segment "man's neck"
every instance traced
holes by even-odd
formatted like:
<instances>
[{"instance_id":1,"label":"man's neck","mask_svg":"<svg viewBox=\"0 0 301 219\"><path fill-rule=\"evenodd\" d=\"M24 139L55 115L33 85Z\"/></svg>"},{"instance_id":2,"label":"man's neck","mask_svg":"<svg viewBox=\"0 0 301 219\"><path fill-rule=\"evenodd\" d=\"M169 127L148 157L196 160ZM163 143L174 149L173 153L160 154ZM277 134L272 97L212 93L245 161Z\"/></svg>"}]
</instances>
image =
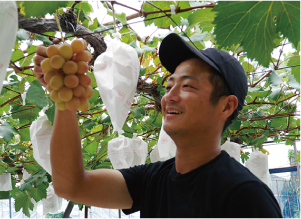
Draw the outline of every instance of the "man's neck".
<instances>
[{"instance_id":1,"label":"man's neck","mask_svg":"<svg viewBox=\"0 0 301 219\"><path fill-rule=\"evenodd\" d=\"M185 141L175 141L177 148L177 152L175 158L175 166L177 172L182 174L187 173L207 163L212 160L219 155L221 151L220 144L220 138L211 138L207 136L206 138L198 138L194 140L191 138Z\"/></svg>"}]
</instances>

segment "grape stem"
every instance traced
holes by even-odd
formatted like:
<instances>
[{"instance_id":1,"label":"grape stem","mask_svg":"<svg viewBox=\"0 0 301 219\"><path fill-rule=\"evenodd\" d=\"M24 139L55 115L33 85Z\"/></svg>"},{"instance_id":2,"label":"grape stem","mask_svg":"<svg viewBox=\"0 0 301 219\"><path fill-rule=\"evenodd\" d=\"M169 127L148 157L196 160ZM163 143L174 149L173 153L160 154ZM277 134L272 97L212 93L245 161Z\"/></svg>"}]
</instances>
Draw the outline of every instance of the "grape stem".
<instances>
[{"instance_id":1,"label":"grape stem","mask_svg":"<svg viewBox=\"0 0 301 219\"><path fill-rule=\"evenodd\" d=\"M54 12L54 16L57 23L58 28L61 34L61 38L63 43L64 43L64 39L62 30L60 24L57 13L59 12L55 13Z\"/></svg>"}]
</instances>

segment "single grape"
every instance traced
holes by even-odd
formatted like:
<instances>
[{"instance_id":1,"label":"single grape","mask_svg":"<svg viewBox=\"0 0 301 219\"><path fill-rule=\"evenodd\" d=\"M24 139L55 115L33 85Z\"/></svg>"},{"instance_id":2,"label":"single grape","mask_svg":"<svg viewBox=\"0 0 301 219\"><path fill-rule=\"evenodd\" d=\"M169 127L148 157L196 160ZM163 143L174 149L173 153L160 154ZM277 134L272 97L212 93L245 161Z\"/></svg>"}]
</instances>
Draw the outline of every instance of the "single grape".
<instances>
[{"instance_id":1,"label":"single grape","mask_svg":"<svg viewBox=\"0 0 301 219\"><path fill-rule=\"evenodd\" d=\"M89 66L88 66L87 62L83 61L81 61L77 62L78 69L77 72L79 74L83 74L87 72L89 70Z\"/></svg>"},{"instance_id":2,"label":"single grape","mask_svg":"<svg viewBox=\"0 0 301 219\"><path fill-rule=\"evenodd\" d=\"M77 72L78 68L77 64L75 63L77 62L71 61L66 61L64 65L63 66L63 72L66 74L75 74Z\"/></svg>"},{"instance_id":3,"label":"single grape","mask_svg":"<svg viewBox=\"0 0 301 219\"><path fill-rule=\"evenodd\" d=\"M69 43L64 43L64 44L60 46L59 51L60 55L66 60L69 60L73 55L73 51L71 45L67 44Z\"/></svg>"},{"instance_id":4,"label":"single grape","mask_svg":"<svg viewBox=\"0 0 301 219\"><path fill-rule=\"evenodd\" d=\"M52 65L51 67L50 59L49 58L45 58L41 63L41 67L44 73L54 70L53 69Z\"/></svg>"},{"instance_id":5,"label":"single grape","mask_svg":"<svg viewBox=\"0 0 301 219\"><path fill-rule=\"evenodd\" d=\"M81 74L77 74L77 75L79 79L79 84L83 86L84 87L86 87L90 85L91 84L91 80L90 76L84 74L84 75Z\"/></svg>"},{"instance_id":6,"label":"single grape","mask_svg":"<svg viewBox=\"0 0 301 219\"><path fill-rule=\"evenodd\" d=\"M54 56L55 55L59 55L59 48L58 47L54 45L51 45L47 48L46 53L49 58L50 58Z\"/></svg>"},{"instance_id":7,"label":"single grape","mask_svg":"<svg viewBox=\"0 0 301 219\"><path fill-rule=\"evenodd\" d=\"M79 82L79 80L77 76L75 75L66 75L64 78L64 85L69 88L74 88L78 86Z\"/></svg>"},{"instance_id":8,"label":"single grape","mask_svg":"<svg viewBox=\"0 0 301 219\"><path fill-rule=\"evenodd\" d=\"M85 51L80 52L73 57L75 58L73 58L75 62L83 61L88 62L91 60L91 56L90 52L89 52L85 50Z\"/></svg>"},{"instance_id":9,"label":"single grape","mask_svg":"<svg viewBox=\"0 0 301 219\"><path fill-rule=\"evenodd\" d=\"M89 108L89 102L83 97L81 97L79 98L80 102L80 107L79 105L78 110L83 112L88 110Z\"/></svg>"},{"instance_id":10,"label":"single grape","mask_svg":"<svg viewBox=\"0 0 301 219\"><path fill-rule=\"evenodd\" d=\"M72 110L77 110L80 105L80 101L78 97L73 96L71 100L67 102L66 103L67 109Z\"/></svg>"},{"instance_id":11,"label":"single grape","mask_svg":"<svg viewBox=\"0 0 301 219\"><path fill-rule=\"evenodd\" d=\"M58 90L64 86L64 75L60 73L59 73L55 75L51 78L49 83L52 89L54 90Z\"/></svg>"},{"instance_id":12,"label":"single grape","mask_svg":"<svg viewBox=\"0 0 301 219\"><path fill-rule=\"evenodd\" d=\"M51 84L47 84L46 89L47 89L50 94L52 90L53 90L50 85Z\"/></svg>"},{"instance_id":13,"label":"single grape","mask_svg":"<svg viewBox=\"0 0 301 219\"><path fill-rule=\"evenodd\" d=\"M91 86L87 86L86 88L85 86L85 92L83 96L83 97L87 99L90 98L93 94L93 88Z\"/></svg>"},{"instance_id":14,"label":"single grape","mask_svg":"<svg viewBox=\"0 0 301 219\"><path fill-rule=\"evenodd\" d=\"M57 74L57 72L53 70L52 71L46 72L44 75L44 80L48 85L50 81L53 76Z\"/></svg>"},{"instance_id":15,"label":"single grape","mask_svg":"<svg viewBox=\"0 0 301 219\"><path fill-rule=\"evenodd\" d=\"M59 96L58 98L58 91L57 90L53 90L50 92L50 96L51 100L57 103L60 102L62 102L62 100L60 100Z\"/></svg>"},{"instance_id":16,"label":"single grape","mask_svg":"<svg viewBox=\"0 0 301 219\"><path fill-rule=\"evenodd\" d=\"M87 46L87 44L85 40L81 39L79 39L83 41L84 45L84 49L82 50L86 50Z\"/></svg>"},{"instance_id":17,"label":"single grape","mask_svg":"<svg viewBox=\"0 0 301 219\"><path fill-rule=\"evenodd\" d=\"M85 47L84 43L83 41L79 39L76 39L72 41L71 46L73 50L73 53L77 54L78 53L82 51L84 51Z\"/></svg>"},{"instance_id":18,"label":"single grape","mask_svg":"<svg viewBox=\"0 0 301 219\"><path fill-rule=\"evenodd\" d=\"M67 102L71 100L73 96L72 88L71 90L70 88L63 86L65 87L63 87L58 91L58 95L59 99L63 101L63 102Z\"/></svg>"},{"instance_id":19,"label":"single grape","mask_svg":"<svg viewBox=\"0 0 301 219\"><path fill-rule=\"evenodd\" d=\"M60 103L56 103L56 107L60 110L62 111L67 109L66 103L64 102L58 102Z\"/></svg>"},{"instance_id":20,"label":"single grape","mask_svg":"<svg viewBox=\"0 0 301 219\"><path fill-rule=\"evenodd\" d=\"M55 55L51 57L50 62L51 65L54 69L58 69L62 68L65 62L65 59L60 55Z\"/></svg>"},{"instance_id":21,"label":"single grape","mask_svg":"<svg viewBox=\"0 0 301 219\"><path fill-rule=\"evenodd\" d=\"M73 93L74 96L78 97L82 97L83 96L85 92L85 88L83 86L79 85L78 86L72 89Z\"/></svg>"}]
</instances>

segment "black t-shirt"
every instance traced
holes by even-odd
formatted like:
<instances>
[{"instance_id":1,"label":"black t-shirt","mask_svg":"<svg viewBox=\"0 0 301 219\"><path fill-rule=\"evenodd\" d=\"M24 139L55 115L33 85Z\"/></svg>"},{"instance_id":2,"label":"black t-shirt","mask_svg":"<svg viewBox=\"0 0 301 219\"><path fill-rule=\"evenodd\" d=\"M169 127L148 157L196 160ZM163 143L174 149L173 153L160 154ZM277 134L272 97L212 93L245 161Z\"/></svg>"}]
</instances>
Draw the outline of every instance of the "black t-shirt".
<instances>
[{"instance_id":1,"label":"black t-shirt","mask_svg":"<svg viewBox=\"0 0 301 219\"><path fill-rule=\"evenodd\" d=\"M246 217L250 218L259 217L274 217L272 218L282 217L279 206L273 194L269 188L246 168L232 158L223 150L218 156L209 162L185 174L177 173L175 169L175 159L173 158L166 161L137 166L127 169L121 169L120 171L124 176L128 189L133 200L133 204L131 209L123 209L124 214L129 214L140 210L140 216L149 218L158 217L162 218L169 217L180 217L184 218L191 217L195 217L199 218L204 217Z\"/></svg>"}]
</instances>

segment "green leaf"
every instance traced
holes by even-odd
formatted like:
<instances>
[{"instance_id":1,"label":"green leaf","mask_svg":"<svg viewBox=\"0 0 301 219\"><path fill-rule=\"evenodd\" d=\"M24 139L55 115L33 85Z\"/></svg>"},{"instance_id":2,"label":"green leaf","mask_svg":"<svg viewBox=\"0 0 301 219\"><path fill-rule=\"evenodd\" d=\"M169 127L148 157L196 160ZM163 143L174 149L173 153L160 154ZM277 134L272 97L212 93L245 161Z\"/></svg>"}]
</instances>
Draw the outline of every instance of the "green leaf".
<instances>
[{"instance_id":1,"label":"green leaf","mask_svg":"<svg viewBox=\"0 0 301 219\"><path fill-rule=\"evenodd\" d=\"M8 164L6 163L4 163L0 162L0 174L1 176L3 172L8 168Z\"/></svg>"},{"instance_id":2,"label":"green leaf","mask_svg":"<svg viewBox=\"0 0 301 219\"><path fill-rule=\"evenodd\" d=\"M152 1L150 2L158 7L158 8L157 8L150 4L146 3L143 6L143 10L146 12L159 11L159 7L162 10L166 10L170 9L170 5L174 5L174 2L168 1ZM168 17L161 17L163 18L154 19L154 20L144 21L146 27L153 24L158 27L161 28L169 28L170 24L174 27L177 25ZM188 17L192 12L192 10L188 10L190 11L180 13L173 15L171 15L171 17L179 26L181 23L181 18L187 19ZM189 8L190 6L189 2L187 1L180 1L178 2L178 6L182 9ZM146 18L145 20L147 19L154 18L162 16L165 16L165 13L157 13L155 14L149 14ZM169 11L167 14L171 14Z\"/></svg>"},{"instance_id":3,"label":"green leaf","mask_svg":"<svg viewBox=\"0 0 301 219\"><path fill-rule=\"evenodd\" d=\"M20 40L25 40L29 39L29 35L28 31L27 31L23 29L19 29L17 33L17 36L16 37Z\"/></svg>"},{"instance_id":4,"label":"green leaf","mask_svg":"<svg viewBox=\"0 0 301 219\"><path fill-rule=\"evenodd\" d=\"M300 65L300 54L299 56L298 52L297 52L293 53L293 55L295 57L290 58L287 65L290 66L294 66L296 67L292 67L291 69L291 73L294 77L297 82L300 83L300 66L295 66L295 65Z\"/></svg>"},{"instance_id":5,"label":"green leaf","mask_svg":"<svg viewBox=\"0 0 301 219\"><path fill-rule=\"evenodd\" d=\"M252 97L265 97L271 93L271 91L269 90L266 91L261 88L259 89L255 87L253 88L249 87L251 88L248 88L248 95L252 95Z\"/></svg>"},{"instance_id":6,"label":"green leaf","mask_svg":"<svg viewBox=\"0 0 301 219\"><path fill-rule=\"evenodd\" d=\"M276 22L277 28L277 32L282 32L283 36L288 38L290 42L292 42L295 48L297 48L297 46L300 41L300 1L276 1L275 3L278 13L274 16L277 16Z\"/></svg>"},{"instance_id":7,"label":"green leaf","mask_svg":"<svg viewBox=\"0 0 301 219\"><path fill-rule=\"evenodd\" d=\"M36 162L34 163L24 163L23 165L26 170L28 173L33 175L34 174L40 171L44 171L42 170L46 171Z\"/></svg>"},{"instance_id":8,"label":"green leaf","mask_svg":"<svg viewBox=\"0 0 301 219\"><path fill-rule=\"evenodd\" d=\"M31 201L31 198L25 192L19 191L15 193L15 211L17 212L21 210L21 208L23 209L22 211L27 217L31 217L30 216L29 208L31 210L33 210L34 205Z\"/></svg>"},{"instance_id":9,"label":"green leaf","mask_svg":"<svg viewBox=\"0 0 301 219\"><path fill-rule=\"evenodd\" d=\"M240 129L241 121L237 116L233 121L231 125L229 126L230 130L235 131L241 130Z\"/></svg>"},{"instance_id":10,"label":"green leaf","mask_svg":"<svg viewBox=\"0 0 301 219\"><path fill-rule=\"evenodd\" d=\"M52 41L50 41L46 36L38 35L40 34L35 34L34 40L38 40L43 42L45 46L49 46L49 45L53 44Z\"/></svg>"},{"instance_id":11,"label":"green leaf","mask_svg":"<svg viewBox=\"0 0 301 219\"><path fill-rule=\"evenodd\" d=\"M20 188L21 192L22 191L31 187L35 185L39 185L40 184L44 181L48 182L47 181L46 173L48 173L43 169L39 169L39 171L33 174L27 179L26 178L25 183L22 184Z\"/></svg>"},{"instance_id":12,"label":"green leaf","mask_svg":"<svg viewBox=\"0 0 301 219\"><path fill-rule=\"evenodd\" d=\"M25 128L23 128L18 130L21 138L21 141L29 141L31 140L30 137L29 127Z\"/></svg>"},{"instance_id":13,"label":"green leaf","mask_svg":"<svg viewBox=\"0 0 301 219\"><path fill-rule=\"evenodd\" d=\"M145 108L143 107L139 107L141 108L137 108L132 111L134 116L138 119L139 119L144 116L145 116Z\"/></svg>"},{"instance_id":14,"label":"green leaf","mask_svg":"<svg viewBox=\"0 0 301 219\"><path fill-rule=\"evenodd\" d=\"M18 60L24 57L24 55L21 50L17 49L19 50L17 50L12 53L11 59L14 63L17 59Z\"/></svg>"},{"instance_id":15,"label":"green leaf","mask_svg":"<svg viewBox=\"0 0 301 219\"><path fill-rule=\"evenodd\" d=\"M300 151L299 151L296 159L299 163L300 161Z\"/></svg>"},{"instance_id":16,"label":"green leaf","mask_svg":"<svg viewBox=\"0 0 301 219\"><path fill-rule=\"evenodd\" d=\"M17 149L23 151L25 151L30 148L27 147L22 145L17 145L15 146L11 146L11 149Z\"/></svg>"},{"instance_id":17,"label":"green leaf","mask_svg":"<svg viewBox=\"0 0 301 219\"><path fill-rule=\"evenodd\" d=\"M18 131L8 123L4 121L0 127L0 136L2 136L5 141L8 142L14 137L14 134L18 134Z\"/></svg>"},{"instance_id":18,"label":"green leaf","mask_svg":"<svg viewBox=\"0 0 301 219\"><path fill-rule=\"evenodd\" d=\"M286 140L285 145L293 145L294 143L294 141L290 140Z\"/></svg>"},{"instance_id":19,"label":"green leaf","mask_svg":"<svg viewBox=\"0 0 301 219\"><path fill-rule=\"evenodd\" d=\"M94 169L112 169L112 166L110 162L102 162L102 163L94 167Z\"/></svg>"},{"instance_id":20,"label":"green leaf","mask_svg":"<svg viewBox=\"0 0 301 219\"><path fill-rule=\"evenodd\" d=\"M21 124L25 124L27 121L28 123L33 121L38 117L40 110L39 108L35 107L28 107L17 105L18 104L11 103L10 105L12 108L11 112L13 113L12 116L12 118L16 119L20 119L19 120Z\"/></svg>"},{"instance_id":21,"label":"green leaf","mask_svg":"<svg viewBox=\"0 0 301 219\"><path fill-rule=\"evenodd\" d=\"M41 109L46 106L47 106L48 102L48 100L46 96L45 97L45 92L42 87L40 83L36 80L34 81L33 81L27 92L27 93L26 97L29 98L27 99L35 103L35 105Z\"/></svg>"},{"instance_id":22,"label":"green leaf","mask_svg":"<svg viewBox=\"0 0 301 219\"><path fill-rule=\"evenodd\" d=\"M188 18L189 26L190 28L196 25L197 24L199 24L199 27L213 27L213 25L212 23L214 19L214 17L216 13L212 12L212 10L211 8L207 8L205 9L200 9L195 11L191 14L190 14Z\"/></svg>"},{"instance_id":23,"label":"green leaf","mask_svg":"<svg viewBox=\"0 0 301 219\"><path fill-rule=\"evenodd\" d=\"M94 124L95 125L97 124L93 121L91 120L87 120L83 122L82 127L84 128L88 128L89 129L93 128Z\"/></svg>"},{"instance_id":24,"label":"green leaf","mask_svg":"<svg viewBox=\"0 0 301 219\"><path fill-rule=\"evenodd\" d=\"M255 139L254 138L250 144L257 148L261 148L262 145L266 140L269 134L269 131L266 131L263 135Z\"/></svg>"},{"instance_id":25,"label":"green leaf","mask_svg":"<svg viewBox=\"0 0 301 219\"><path fill-rule=\"evenodd\" d=\"M48 119L51 123L51 125L53 125L55 113L55 106L53 102L53 105L45 111L45 115L46 114Z\"/></svg>"},{"instance_id":26,"label":"green leaf","mask_svg":"<svg viewBox=\"0 0 301 219\"><path fill-rule=\"evenodd\" d=\"M26 18L35 17L44 17L47 13L51 14L55 13L56 10L67 5L68 2L66 1L24 1L23 6L26 8L24 9L26 16Z\"/></svg>"},{"instance_id":27,"label":"green leaf","mask_svg":"<svg viewBox=\"0 0 301 219\"><path fill-rule=\"evenodd\" d=\"M3 199L8 199L10 195L10 192L8 191L0 191L0 197Z\"/></svg>"},{"instance_id":28,"label":"green leaf","mask_svg":"<svg viewBox=\"0 0 301 219\"><path fill-rule=\"evenodd\" d=\"M90 154L94 154L96 151L98 147L98 143L95 141L93 141L93 142L89 144L85 147L83 149L90 153Z\"/></svg>"},{"instance_id":29,"label":"green leaf","mask_svg":"<svg viewBox=\"0 0 301 219\"><path fill-rule=\"evenodd\" d=\"M249 158L249 154L251 153L247 152L244 152L246 153L241 154L241 158L243 163L245 163L245 160L246 162Z\"/></svg>"},{"instance_id":30,"label":"green leaf","mask_svg":"<svg viewBox=\"0 0 301 219\"><path fill-rule=\"evenodd\" d=\"M300 82L297 82L294 76L293 75L289 75L288 77L289 79L287 83L288 83L290 87L296 89L296 90L300 90Z\"/></svg>"},{"instance_id":31,"label":"green leaf","mask_svg":"<svg viewBox=\"0 0 301 219\"><path fill-rule=\"evenodd\" d=\"M216 35L217 44L219 44L219 49L223 47L225 48L240 43L249 58L257 60L259 64L263 65L264 67L268 67L271 59L271 53L275 47L274 39L278 38L274 18L279 12L278 4L276 2L266 1L243 1L239 2L233 1L219 1L217 5L211 10L218 13L213 23L217 26L214 32ZM299 14L295 16L299 16Z\"/></svg>"},{"instance_id":32,"label":"green leaf","mask_svg":"<svg viewBox=\"0 0 301 219\"><path fill-rule=\"evenodd\" d=\"M274 70L268 77L269 80L271 84L272 85L276 87L277 85L277 87L281 85L283 82L283 81L282 77L276 74Z\"/></svg>"},{"instance_id":33,"label":"green leaf","mask_svg":"<svg viewBox=\"0 0 301 219\"><path fill-rule=\"evenodd\" d=\"M47 189L49 184L42 183L36 188L34 187L31 192L30 195L30 197L34 199L37 203L38 202L44 198L47 198L47 194L46 189Z\"/></svg>"}]
</instances>

